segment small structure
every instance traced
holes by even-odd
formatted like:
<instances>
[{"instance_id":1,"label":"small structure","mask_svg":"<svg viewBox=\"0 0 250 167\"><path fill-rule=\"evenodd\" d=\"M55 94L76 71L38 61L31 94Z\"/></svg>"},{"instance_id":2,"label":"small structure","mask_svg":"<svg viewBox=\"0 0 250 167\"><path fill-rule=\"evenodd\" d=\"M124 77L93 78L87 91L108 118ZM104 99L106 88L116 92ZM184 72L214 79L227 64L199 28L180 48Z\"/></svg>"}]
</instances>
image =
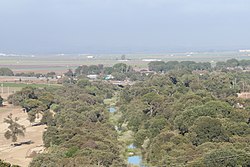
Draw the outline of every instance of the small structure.
<instances>
[{"instance_id":1,"label":"small structure","mask_svg":"<svg viewBox=\"0 0 250 167\"><path fill-rule=\"evenodd\" d=\"M130 60L126 59L124 60L117 60L120 62L126 62Z\"/></svg>"},{"instance_id":2,"label":"small structure","mask_svg":"<svg viewBox=\"0 0 250 167\"><path fill-rule=\"evenodd\" d=\"M209 73L209 71L205 70L194 70L193 69L192 74L197 74L201 76Z\"/></svg>"},{"instance_id":3,"label":"small structure","mask_svg":"<svg viewBox=\"0 0 250 167\"><path fill-rule=\"evenodd\" d=\"M237 93L238 97L238 98L249 99L250 99L250 93L248 92L244 92L240 93Z\"/></svg>"},{"instance_id":4,"label":"small structure","mask_svg":"<svg viewBox=\"0 0 250 167\"><path fill-rule=\"evenodd\" d=\"M87 75L88 78L93 80L97 79L98 75L94 74L92 75Z\"/></svg>"},{"instance_id":5,"label":"small structure","mask_svg":"<svg viewBox=\"0 0 250 167\"><path fill-rule=\"evenodd\" d=\"M89 59L93 59L96 58L92 55L88 55L87 58Z\"/></svg>"},{"instance_id":6,"label":"small structure","mask_svg":"<svg viewBox=\"0 0 250 167\"><path fill-rule=\"evenodd\" d=\"M157 61L163 61L160 59L142 59L142 61L148 62Z\"/></svg>"},{"instance_id":7,"label":"small structure","mask_svg":"<svg viewBox=\"0 0 250 167\"><path fill-rule=\"evenodd\" d=\"M110 80L115 78L111 75L107 75L103 78L106 80Z\"/></svg>"},{"instance_id":8,"label":"small structure","mask_svg":"<svg viewBox=\"0 0 250 167\"><path fill-rule=\"evenodd\" d=\"M139 71L141 74L145 74L147 76L150 74L156 74L156 72L154 71L150 71L147 69L143 69Z\"/></svg>"},{"instance_id":9,"label":"small structure","mask_svg":"<svg viewBox=\"0 0 250 167\"><path fill-rule=\"evenodd\" d=\"M245 49L247 50L239 50L240 53L246 53L250 52L250 49Z\"/></svg>"},{"instance_id":10,"label":"small structure","mask_svg":"<svg viewBox=\"0 0 250 167\"><path fill-rule=\"evenodd\" d=\"M63 77L61 75L57 75L56 78L57 79L61 79Z\"/></svg>"},{"instance_id":11,"label":"small structure","mask_svg":"<svg viewBox=\"0 0 250 167\"><path fill-rule=\"evenodd\" d=\"M234 106L235 108L244 109L244 105L239 103L238 103Z\"/></svg>"}]
</instances>

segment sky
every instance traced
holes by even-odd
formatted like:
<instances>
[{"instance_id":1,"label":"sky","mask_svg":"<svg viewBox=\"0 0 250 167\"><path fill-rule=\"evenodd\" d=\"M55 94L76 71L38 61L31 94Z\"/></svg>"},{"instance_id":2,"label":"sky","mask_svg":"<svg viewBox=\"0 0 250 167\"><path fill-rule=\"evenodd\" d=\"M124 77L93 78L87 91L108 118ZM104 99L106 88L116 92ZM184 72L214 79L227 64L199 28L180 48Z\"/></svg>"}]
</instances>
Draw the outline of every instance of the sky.
<instances>
[{"instance_id":1,"label":"sky","mask_svg":"<svg viewBox=\"0 0 250 167\"><path fill-rule=\"evenodd\" d=\"M39 54L50 53L158 53L171 52L194 51L212 51L223 50L250 49L250 0L0 0L0 52L5 53Z\"/></svg>"}]
</instances>

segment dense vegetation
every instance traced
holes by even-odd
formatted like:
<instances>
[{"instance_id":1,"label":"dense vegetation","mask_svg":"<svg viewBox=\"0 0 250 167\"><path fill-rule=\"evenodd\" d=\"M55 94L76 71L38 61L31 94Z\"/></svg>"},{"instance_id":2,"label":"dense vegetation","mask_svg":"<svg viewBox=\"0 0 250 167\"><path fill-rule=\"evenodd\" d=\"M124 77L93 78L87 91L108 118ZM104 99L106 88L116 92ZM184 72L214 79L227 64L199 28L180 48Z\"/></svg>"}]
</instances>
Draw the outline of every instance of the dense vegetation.
<instances>
[{"instance_id":1,"label":"dense vegetation","mask_svg":"<svg viewBox=\"0 0 250 167\"><path fill-rule=\"evenodd\" d=\"M103 103L103 99L110 98L113 94L114 90L113 86L102 83L92 83L79 79L78 84L70 85L56 89L51 89L25 88L9 98L9 102L24 107L28 113L30 121L34 121L38 114L43 116L41 122L48 125L48 129L44 134L43 140L45 145L49 149L48 153L37 156L29 166L35 167L46 166L46 167L67 166L124 166L124 160L120 158L119 143L117 139L117 134L113 125L108 122L109 116L106 107Z\"/></svg>"},{"instance_id":2,"label":"dense vegetation","mask_svg":"<svg viewBox=\"0 0 250 167\"><path fill-rule=\"evenodd\" d=\"M73 80L65 82L64 86L56 88L37 88L27 87L9 97L8 101L16 105L21 105L28 113L31 122L35 121L38 116L42 116L41 122L49 127L43 136L44 143L47 148L47 153L41 154L34 158L30 166L35 167L44 166L48 167L61 166L126 166L126 162L121 152L123 145L117 136L128 131L133 131L133 144L141 151L143 158L148 166L183 166L212 167L216 166L227 167L241 166L248 167L250 163L250 99L241 99L237 97L237 93L250 90L250 72L242 71L248 67L248 61L237 61L233 59L226 62L222 69L219 62L214 68L210 63L198 63L190 61L178 62L149 62L149 69L156 73L142 78L137 77L131 79L132 73L138 74L131 67L120 63L112 67L94 66L80 66L75 71L69 70L65 75ZM126 76L120 80L127 78L137 81L134 85L126 86L121 89L106 82L85 80L84 74L103 74L116 74ZM119 110L118 126L119 132L118 134L110 120L110 116L104 103L104 99L110 98L115 95L119 97L116 105ZM244 69L238 69L243 63L245 63Z\"/></svg>"},{"instance_id":3,"label":"dense vegetation","mask_svg":"<svg viewBox=\"0 0 250 167\"><path fill-rule=\"evenodd\" d=\"M49 72L45 74L39 73L29 72L25 72L27 73L22 72L14 74L14 73L11 69L7 68L3 67L5 68L0 68L0 76L14 76L29 77L38 77L36 78L43 77L50 78L54 78L56 77L56 73L54 72Z\"/></svg>"},{"instance_id":4,"label":"dense vegetation","mask_svg":"<svg viewBox=\"0 0 250 167\"><path fill-rule=\"evenodd\" d=\"M13 76L14 75L13 71L8 68L0 68L0 76Z\"/></svg>"},{"instance_id":5,"label":"dense vegetation","mask_svg":"<svg viewBox=\"0 0 250 167\"><path fill-rule=\"evenodd\" d=\"M180 62L176 61L170 61L166 62L160 61L153 62L155 61L151 62L148 65L149 70L157 72L166 72L172 70L186 69L191 70L211 70L211 64L207 62L199 62L199 63L192 61L184 61Z\"/></svg>"},{"instance_id":6,"label":"dense vegetation","mask_svg":"<svg viewBox=\"0 0 250 167\"><path fill-rule=\"evenodd\" d=\"M42 77L51 78L55 78L56 77L56 73L54 72L49 72L45 74L40 73L28 72L25 73L23 72L19 73L16 73L15 76L28 77L38 77L36 78Z\"/></svg>"},{"instance_id":7,"label":"dense vegetation","mask_svg":"<svg viewBox=\"0 0 250 167\"><path fill-rule=\"evenodd\" d=\"M100 75L101 79L103 76L105 79L105 75L112 75L114 80L120 80L120 81L128 79L132 81L145 80L146 76L145 74L142 74L139 72L134 71L132 67L123 63L119 63L117 64L116 64L111 67L105 67L102 65L95 65L85 66L87 65L79 66L80 67L76 68L74 74L71 70L71 72L68 71L66 74L69 76L73 75L77 77L86 76L86 75L95 74Z\"/></svg>"},{"instance_id":8,"label":"dense vegetation","mask_svg":"<svg viewBox=\"0 0 250 167\"><path fill-rule=\"evenodd\" d=\"M250 100L238 99L236 93L240 91L239 83L244 81L249 83L250 73L224 72L212 72L204 75L194 74L188 71L176 70L163 75L155 75L145 82L140 82L123 90L121 94L121 104L120 109L123 113L123 117L120 120L120 126L127 124L129 129L135 133L134 138L134 142L135 146L141 148L144 158L149 164L149 166L223 166L248 166L250 163L250 148L249 144L250 138ZM236 77L237 83L233 83Z\"/></svg>"},{"instance_id":9,"label":"dense vegetation","mask_svg":"<svg viewBox=\"0 0 250 167\"><path fill-rule=\"evenodd\" d=\"M9 163L5 162L0 159L0 167L21 167L17 165L12 165Z\"/></svg>"}]
</instances>

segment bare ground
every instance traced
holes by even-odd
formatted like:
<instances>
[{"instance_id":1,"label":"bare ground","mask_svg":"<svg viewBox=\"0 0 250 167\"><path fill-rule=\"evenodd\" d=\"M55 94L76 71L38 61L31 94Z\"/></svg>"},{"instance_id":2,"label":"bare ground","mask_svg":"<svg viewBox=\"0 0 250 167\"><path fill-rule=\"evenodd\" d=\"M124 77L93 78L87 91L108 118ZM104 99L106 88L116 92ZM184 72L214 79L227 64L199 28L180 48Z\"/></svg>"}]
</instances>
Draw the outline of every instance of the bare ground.
<instances>
[{"instance_id":1,"label":"bare ground","mask_svg":"<svg viewBox=\"0 0 250 167\"><path fill-rule=\"evenodd\" d=\"M6 106L0 108L0 159L13 164L19 165L23 167L27 167L31 161L33 159L27 157L32 151L33 150L43 150L44 148L43 146L42 135L45 130L46 126L45 125L32 127L27 119L28 118L27 113L24 113L20 107L15 107L12 105L7 104ZM19 123L25 126L26 130L25 137L19 137L17 143L19 142L23 142L31 140L33 143L28 145L24 145L13 147L15 146L11 146L12 142L10 140L6 140L4 136L4 132L7 130L8 124L4 123L4 118L5 118L11 113L12 113L14 118L15 117L19 117L20 118Z\"/></svg>"}]
</instances>

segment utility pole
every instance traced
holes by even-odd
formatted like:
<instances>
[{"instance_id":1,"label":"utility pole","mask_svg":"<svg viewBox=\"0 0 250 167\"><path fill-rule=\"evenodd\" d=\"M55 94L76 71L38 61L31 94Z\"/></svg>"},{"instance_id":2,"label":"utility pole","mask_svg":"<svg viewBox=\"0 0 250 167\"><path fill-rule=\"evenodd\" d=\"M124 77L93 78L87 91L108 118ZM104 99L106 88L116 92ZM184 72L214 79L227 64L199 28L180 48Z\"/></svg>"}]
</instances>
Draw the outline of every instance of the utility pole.
<instances>
[{"instance_id":1,"label":"utility pole","mask_svg":"<svg viewBox=\"0 0 250 167\"><path fill-rule=\"evenodd\" d=\"M243 92L245 92L244 86L245 88L244 82L243 80Z\"/></svg>"},{"instance_id":2,"label":"utility pole","mask_svg":"<svg viewBox=\"0 0 250 167\"><path fill-rule=\"evenodd\" d=\"M233 89L237 88L236 87L236 83L237 79L235 78L233 82Z\"/></svg>"},{"instance_id":3,"label":"utility pole","mask_svg":"<svg viewBox=\"0 0 250 167\"><path fill-rule=\"evenodd\" d=\"M8 97L10 94L10 90L8 86Z\"/></svg>"},{"instance_id":4,"label":"utility pole","mask_svg":"<svg viewBox=\"0 0 250 167\"><path fill-rule=\"evenodd\" d=\"M1 85L1 90L3 96L3 82Z\"/></svg>"}]
</instances>

